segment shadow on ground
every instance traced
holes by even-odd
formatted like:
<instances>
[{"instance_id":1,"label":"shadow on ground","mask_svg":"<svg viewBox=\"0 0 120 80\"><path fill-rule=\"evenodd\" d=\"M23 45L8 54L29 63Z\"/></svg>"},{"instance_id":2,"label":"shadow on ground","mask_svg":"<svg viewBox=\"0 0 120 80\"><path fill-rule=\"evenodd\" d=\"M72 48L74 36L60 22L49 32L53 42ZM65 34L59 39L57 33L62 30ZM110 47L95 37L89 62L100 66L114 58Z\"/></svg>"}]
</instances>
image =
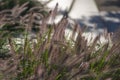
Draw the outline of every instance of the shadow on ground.
<instances>
[{"instance_id":1,"label":"shadow on ground","mask_svg":"<svg viewBox=\"0 0 120 80\"><path fill-rule=\"evenodd\" d=\"M83 26L83 25L87 25L88 27L88 32L93 30L94 27L96 29L94 30L103 29L107 29L109 33L110 32L115 32L119 27L120 29L120 12L102 12L101 11L100 16L93 16L86 20L87 19L81 20L76 20L80 23L79 24Z\"/></svg>"}]
</instances>

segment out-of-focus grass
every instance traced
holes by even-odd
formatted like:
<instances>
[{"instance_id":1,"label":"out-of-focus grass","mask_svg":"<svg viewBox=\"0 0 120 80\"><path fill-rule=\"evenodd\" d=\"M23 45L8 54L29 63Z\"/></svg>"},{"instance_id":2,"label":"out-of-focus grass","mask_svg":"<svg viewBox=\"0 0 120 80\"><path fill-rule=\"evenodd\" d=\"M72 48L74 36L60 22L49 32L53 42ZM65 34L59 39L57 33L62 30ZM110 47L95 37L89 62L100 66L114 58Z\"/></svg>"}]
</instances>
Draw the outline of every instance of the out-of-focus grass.
<instances>
[{"instance_id":1,"label":"out-of-focus grass","mask_svg":"<svg viewBox=\"0 0 120 80\"><path fill-rule=\"evenodd\" d=\"M19 45L12 33L17 33L13 31L11 31L11 29L1 30L1 37L0 35L1 45L2 49L7 49L2 47L3 46L8 46L8 52L5 52L10 55L7 57L0 57L0 76L1 80L89 80L108 80L106 79L115 80L119 80L120 78L120 62L119 64L120 58L120 43L115 43L114 42L112 46L109 46L109 42L102 45L99 45L97 41L101 38L97 36L92 43L88 45L88 43L86 39L82 36L83 32L83 31L76 22L74 26L73 32L71 37L68 41L65 37L65 30L69 24L68 20L66 16L63 17L61 21L57 24L51 23L53 24L47 24L50 18L54 21L57 11L57 4L54 10L52 11L47 15L43 15L41 14L42 8L36 7L31 8L33 9L28 10L28 13L22 16L18 13L14 14L8 13L9 12L15 13L14 10L20 9L22 14L22 10L26 8L25 7L29 3L26 3L22 5L7 11L2 11L0 14L0 23L1 29L3 29L4 25L2 24L8 24L14 26L12 25L16 26L12 29L15 29L19 30L19 28L23 28L23 31L18 34L20 39ZM32 32L34 31L32 29L37 27L38 31L38 32ZM75 33L76 31L78 34L75 41L75 38L74 40ZM2 16L3 14L9 16L11 17ZM19 25L13 25L17 23ZM32 36L33 33L36 35ZM20 15L16 17L15 18L16 15ZM5 35L6 31L8 33ZM41 19L36 19L39 18ZM40 23L37 22L39 21Z\"/></svg>"}]
</instances>

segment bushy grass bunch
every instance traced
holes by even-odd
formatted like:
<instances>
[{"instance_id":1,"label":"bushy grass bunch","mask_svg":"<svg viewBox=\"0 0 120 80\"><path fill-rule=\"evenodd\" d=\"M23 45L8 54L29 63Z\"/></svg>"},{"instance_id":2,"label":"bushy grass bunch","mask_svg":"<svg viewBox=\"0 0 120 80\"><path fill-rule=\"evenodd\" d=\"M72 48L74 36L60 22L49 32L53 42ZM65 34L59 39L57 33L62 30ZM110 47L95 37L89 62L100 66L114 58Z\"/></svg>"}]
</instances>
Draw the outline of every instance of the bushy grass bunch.
<instances>
[{"instance_id":1,"label":"bushy grass bunch","mask_svg":"<svg viewBox=\"0 0 120 80\"><path fill-rule=\"evenodd\" d=\"M70 39L66 39L65 34L65 29L67 29L69 22L66 16L63 16L62 20L57 24L54 24L54 20L57 13L57 4L55 8L55 9L51 11L46 15L40 14L43 10L43 8L39 7L34 7L29 10L25 15L21 16L20 13L23 12L26 7L28 3L26 3L20 6L17 6L7 12L5 10L0 13L0 22L1 30L0 34L1 40L1 46L5 46L4 50L5 48L8 51L2 54L6 54L4 57L0 55L0 79L3 80L119 80L120 78L120 62L119 64L120 58L120 43L116 43L111 46L110 46L109 42L103 45L99 45L97 42L100 38L100 36L97 36L92 43L88 45L89 42L81 35L84 33L84 30L79 27L79 24L75 23L74 27L73 32ZM17 38L20 38L19 42L16 41L16 36L13 36L13 33L17 34ZM20 30L22 27L22 31L18 34L14 31ZM49 20L53 20L53 23L49 24L48 25ZM74 39L76 31L78 34L76 38L77 39ZM10 28L14 25L14 30L13 32ZM7 27L6 31L2 28ZM2 43L3 41L7 42L3 44ZM34 34L34 36L31 35ZM5 17L8 16L10 17ZM35 31L33 30L36 29Z\"/></svg>"}]
</instances>

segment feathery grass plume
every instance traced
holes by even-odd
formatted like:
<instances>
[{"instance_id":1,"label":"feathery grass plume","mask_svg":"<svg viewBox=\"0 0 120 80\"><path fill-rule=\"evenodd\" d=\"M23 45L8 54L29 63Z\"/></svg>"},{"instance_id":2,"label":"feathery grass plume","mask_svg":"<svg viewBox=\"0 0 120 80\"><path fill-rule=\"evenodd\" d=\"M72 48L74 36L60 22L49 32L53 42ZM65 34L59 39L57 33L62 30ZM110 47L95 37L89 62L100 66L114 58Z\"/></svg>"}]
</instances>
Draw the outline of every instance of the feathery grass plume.
<instances>
[{"instance_id":1,"label":"feathery grass plume","mask_svg":"<svg viewBox=\"0 0 120 80\"><path fill-rule=\"evenodd\" d=\"M115 33L112 34L112 39L113 43L119 43L120 41L119 42L120 38L120 28L116 30Z\"/></svg>"}]
</instances>

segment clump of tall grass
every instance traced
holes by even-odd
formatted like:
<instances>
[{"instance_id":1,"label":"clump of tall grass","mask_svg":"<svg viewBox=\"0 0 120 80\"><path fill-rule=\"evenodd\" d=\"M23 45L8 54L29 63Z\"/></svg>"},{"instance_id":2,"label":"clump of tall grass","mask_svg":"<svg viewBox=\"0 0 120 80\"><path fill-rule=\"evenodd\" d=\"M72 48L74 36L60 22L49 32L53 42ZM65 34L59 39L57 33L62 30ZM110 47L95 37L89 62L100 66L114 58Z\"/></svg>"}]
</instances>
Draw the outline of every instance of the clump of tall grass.
<instances>
[{"instance_id":1,"label":"clump of tall grass","mask_svg":"<svg viewBox=\"0 0 120 80\"><path fill-rule=\"evenodd\" d=\"M87 41L82 35L84 31L80 28L78 24L74 25L74 28L73 33L69 41L65 37L65 30L68 26L69 22L66 16L63 17L61 21L57 24L55 24L54 25L54 21L57 11L57 4L55 8L55 9L49 12L48 15L42 15L40 12L44 9L35 7L29 10L27 14L23 16L17 16L14 14L12 17L11 14L5 13L7 11L5 10L0 13L0 24L1 28L8 24L13 26L13 24L17 22L20 26L14 26L18 29L23 27L22 33L20 32L21 37L18 38L22 38L23 42L19 44L15 41L14 36L10 35L5 36L6 42L9 47L7 54L11 55L10 56L6 58L0 58L0 79L3 80L89 80L108 80L106 79L115 80L119 80L120 78L120 54L119 50L120 48L120 43L113 44L110 48L109 46L109 42L101 46L96 42L98 41L100 37L98 35L94 40L89 46ZM20 14L19 13L19 12L14 11L20 9L20 12L24 10L28 3L26 3L18 7L19 6L17 6L11 10L8 10L13 13ZM4 38L5 33L8 32L11 34L14 32L7 30L2 30L1 33L1 38ZM35 26L33 23L37 23L39 21L39 23L37 26L37 32L33 32L32 30ZM74 39L75 33L77 30L78 34L77 36L75 41ZM50 18L53 22L52 24L47 24ZM30 35L33 33L36 35L34 37L28 35ZM9 21L7 21L9 18L4 16L11 16ZM35 18L40 18L40 21L38 20ZM98 47L96 50L96 46Z\"/></svg>"},{"instance_id":2,"label":"clump of tall grass","mask_svg":"<svg viewBox=\"0 0 120 80\"><path fill-rule=\"evenodd\" d=\"M115 43L119 43L120 41L119 42L120 38L120 28L116 30L115 33L111 34L114 35L112 37L112 41Z\"/></svg>"}]
</instances>

